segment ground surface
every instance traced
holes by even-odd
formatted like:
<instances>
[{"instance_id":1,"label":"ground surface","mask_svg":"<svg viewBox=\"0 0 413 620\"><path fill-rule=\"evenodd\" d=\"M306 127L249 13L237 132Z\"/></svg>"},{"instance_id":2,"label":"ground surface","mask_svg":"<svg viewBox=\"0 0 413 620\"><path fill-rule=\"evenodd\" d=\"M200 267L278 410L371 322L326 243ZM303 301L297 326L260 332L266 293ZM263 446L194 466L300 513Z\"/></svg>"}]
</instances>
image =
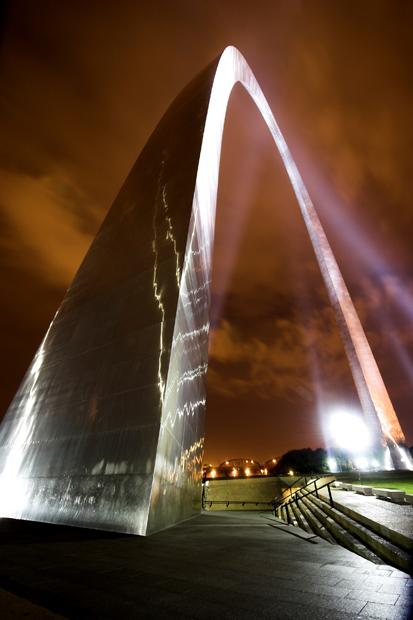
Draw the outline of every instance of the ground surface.
<instances>
[{"instance_id":1,"label":"ground surface","mask_svg":"<svg viewBox=\"0 0 413 620\"><path fill-rule=\"evenodd\" d=\"M197 518L146 538L7 520L0 521L0 586L7 591L70 619L157 619L170 620L188 618L198 619L255 620L300 618L346 620L357 618L404 619L410 617L413 580L404 573L386 566L374 565L344 549L303 533L297 529L283 525L268 514L204 512ZM8 601L6 592L1 618L37 617L31 611L19 616L13 612L14 599Z\"/></svg>"},{"instance_id":2,"label":"ground surface","mask_svg":"<svg viewBox=\"0 0 413 620\"><path fill-rule=\"evenodd\" d=\"M15 595L0 588L0 601L1 617L5 619L21 620L66 620L63 616L54 613L21 597Z\"/></svg>"}]
</instances>

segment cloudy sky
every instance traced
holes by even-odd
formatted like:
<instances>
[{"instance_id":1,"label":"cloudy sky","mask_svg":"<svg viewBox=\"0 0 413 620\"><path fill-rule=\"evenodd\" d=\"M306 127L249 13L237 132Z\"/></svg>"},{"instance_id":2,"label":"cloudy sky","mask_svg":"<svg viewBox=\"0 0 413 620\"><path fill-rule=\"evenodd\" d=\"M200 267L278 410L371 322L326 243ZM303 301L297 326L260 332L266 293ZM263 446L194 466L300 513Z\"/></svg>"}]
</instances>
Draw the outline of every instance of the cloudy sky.
<instances>
[{"instance_id":1,"label":"cloudy sky","mask_svg":"<svg viewBox=\"0 0 413 620\"><path fill-rule=\"evenodd\" d=\"M190 0L139 2L128 0L10 0L4 4L0 43L0 225L2 370L0 396L0 418L5 411L89 245L129 171L162 114L185 84L229 44L237 46L250 64L270 104L314 202L361 319L409 445L413 444L412 398L413 378L413 212L412 203L413 81L411 76L413 5L409 0L254 0ZM337 406L360 408L335 323L302 218L270 135L247 93L238 84L231 95L224 136L216 228L205 458L211 463L237 457L265 460L293 448L327 446L331 440L323 434L323 423Z\"/></svg>"}]
</instances>

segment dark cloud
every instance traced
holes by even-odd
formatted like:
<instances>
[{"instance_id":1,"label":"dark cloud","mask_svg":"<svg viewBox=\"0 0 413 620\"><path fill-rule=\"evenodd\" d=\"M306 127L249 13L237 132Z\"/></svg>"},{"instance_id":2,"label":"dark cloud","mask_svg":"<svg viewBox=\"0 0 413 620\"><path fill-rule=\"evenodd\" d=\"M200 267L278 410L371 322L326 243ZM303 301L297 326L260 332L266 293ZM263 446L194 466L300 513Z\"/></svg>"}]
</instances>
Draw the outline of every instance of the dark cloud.
<instances>
[{"instance_id":1,"label":"dark cloud","mask_svg":"<svg viewBox=\"0 0 413 620\"><path fill-rule=\"evenodd\" d=\"M328 0L240 2L215 0L140 3L67 0L12 0L5 15L0 61L0 197L3 347L5 359L14 359L3 375L1 411L2 415L97 229L147 138L179 90L228 44L236 45L247 58L278 120L319 213L410 443L413 439L410 405L413 376L412 310L413 295L411 230L413 217L410 194L413 86L410 77L412 5L390 0L349 0L344 4ZM224 138L218 205L213 284L211 363L209 375L206 449L209 460L245 454L264 459L286 449L320 445L324 441L320 413L336 402L355 403L354 388L309 239L285 171L262 120L242 87L236 87L229 106Z\"/></svg>"}]
</instances>

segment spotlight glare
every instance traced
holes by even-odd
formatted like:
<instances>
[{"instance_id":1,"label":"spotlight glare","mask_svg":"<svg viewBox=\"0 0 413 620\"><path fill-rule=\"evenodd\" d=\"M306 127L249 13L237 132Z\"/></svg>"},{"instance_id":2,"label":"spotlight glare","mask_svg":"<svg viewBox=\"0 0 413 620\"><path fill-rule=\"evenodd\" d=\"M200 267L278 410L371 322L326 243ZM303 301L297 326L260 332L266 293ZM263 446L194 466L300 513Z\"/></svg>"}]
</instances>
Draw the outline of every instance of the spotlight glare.
<instances>
[{"instance_id":1,"label":"spotlight glare","mask_svg":"<svg viewBox=\"0 0 413 620\"><path fill-rule=\"evenodd\" d=\"M336 459L332 458L328 458L328 463L330 471L334 473L338 471L337 463Z\"/></svg>"},{"instance_id":2,"label":"spotlight glare","mask_svg":"<svg viewBox=\"0 0 413 620\"><path fill-rule=\"evenodd\" d=\"M360 457L356 459L356 467L360 470L364 470L368 469L368 462L366 458L364 457Z\"/></svg>"},{"instance_id":3,"label":"spotlight glare","mask_svg":"<svg viewBox=\"0 0 413 620\"><path fill-rule=\"evenodd\" d=\"M352 451L353 452L359 452L365 449L370 443L369 433L365 424L360 416L344 412L333 415L330 421L330 431L339 446Z\"/></svg>"}]
</instances>

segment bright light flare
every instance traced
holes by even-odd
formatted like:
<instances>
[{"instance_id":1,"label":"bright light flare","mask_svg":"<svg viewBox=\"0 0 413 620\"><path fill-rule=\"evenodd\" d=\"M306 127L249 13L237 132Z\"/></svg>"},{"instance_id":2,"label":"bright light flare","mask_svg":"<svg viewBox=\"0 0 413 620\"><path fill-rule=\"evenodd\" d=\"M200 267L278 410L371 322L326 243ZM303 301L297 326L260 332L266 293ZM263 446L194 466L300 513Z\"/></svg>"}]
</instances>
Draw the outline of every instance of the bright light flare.
<instances>
[{"instance_id":1,"label":"bright light flare","mask_svg":"<svg viewBox=\"0 0 413 620\"><path fill-rule=\"evenodd\" d=\"M385 452L384 458L385 464L384 469L388 471L390 471L394 469L393 463L391 457L389 448L387 445Z\"/></svg>"},{"instance_id":2,"label":"bright light flare","mask_svg":"<svg viewBox=\"0 0 413 620\"><path fill-rule=\"evenodd\" d=\"M330 424L330 433L340 447L344 448L353 452L363 451L366 447L370 445L370 439L367 427L361 417L347 412L340 412L331 417Z\"/></svg>"},{"instance_id":3,"label":"bright light flare","mask_svg":"<svg viewBox=\"0 0 413 620\"><path fill-rule=\"evenodd\" d=\"M329 458L328 461L328 465L331 472L338 472L338 468L336 459L332 458Z\"/></svg>"},{"instance_id":4,"label":"bright light flare","mask_svg":"<svg viewBox=\"0 0 413 620\"><path fill-rule=\"evenodd\" d=\"M400 459L401 461L404 465L406 469L412 471L413 469L413 464L412 459L407 449L405 449L402 447L396 444L396 450L398 450Z\"/></svg>"},{"instance_id":5,"label":"bright light flare","mask_svg":"<svg viewBox=\"0 0 413 620\"><path fill-rule=\"evenodd\" d=\"M362 470L367 470L368 468L368 462L367 458L363 457L358 457L355 462L357 469Z\"/></svg>"}]
</instances>

